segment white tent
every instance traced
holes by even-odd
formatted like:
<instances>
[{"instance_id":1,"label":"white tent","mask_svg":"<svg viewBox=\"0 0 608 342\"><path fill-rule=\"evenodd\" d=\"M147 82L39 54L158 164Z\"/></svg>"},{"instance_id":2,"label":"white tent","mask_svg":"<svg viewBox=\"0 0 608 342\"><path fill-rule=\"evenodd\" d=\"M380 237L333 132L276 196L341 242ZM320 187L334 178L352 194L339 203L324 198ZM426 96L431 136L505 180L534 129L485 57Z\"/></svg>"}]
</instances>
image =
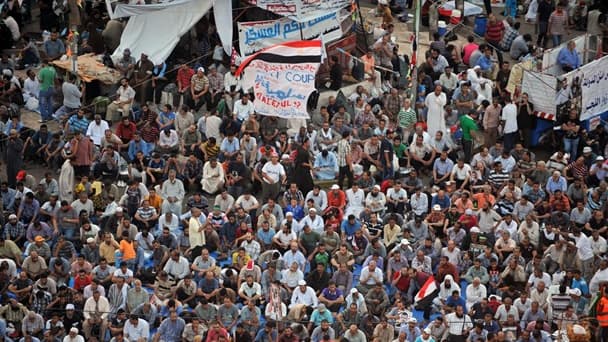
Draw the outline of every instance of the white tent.
<instances>
[{"instance_id":1,"label":"white tent","mask_svg":"<svg viewBox=\"0 0 608 342\"><path fill-rule=\"evenodd\" d=\"M111 10L109 0L105 0L112 19L126 17L130 18L122 34L120 44L113 54L114 59L120 58L124 49L129 48L133 56L138 60L141 53L145 53L154 64L161 63L167 59L179 41L181 36L187 32L194 25L213 7L218 33L227 54L231 54L233 30L232 19L232 2L227 0L178 0L148 5L126 4L118 4L115 9Z\"/></svg>"}]
</instances>

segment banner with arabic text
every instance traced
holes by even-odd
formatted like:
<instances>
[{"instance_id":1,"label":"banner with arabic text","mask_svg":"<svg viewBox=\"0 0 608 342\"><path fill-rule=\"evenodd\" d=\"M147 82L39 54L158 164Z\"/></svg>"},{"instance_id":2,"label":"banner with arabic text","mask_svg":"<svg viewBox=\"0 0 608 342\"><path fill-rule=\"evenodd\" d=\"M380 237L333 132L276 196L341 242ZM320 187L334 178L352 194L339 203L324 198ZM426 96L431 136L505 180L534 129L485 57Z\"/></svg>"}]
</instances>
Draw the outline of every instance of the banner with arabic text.
<instances>
[{"instance_id":1,"label":"banner with arabic text","mask_svg":"<svg viewBox=\"0 0 608 342\"><path fill-rule=\"evenodd\" d=\"M585 65L579 69L579 76L581 80L581 90L582 94L581 105L581 111L580 120L582 121L603 113L608 111L608 55L602 58Z\"/></svg>"},{"instance_id":2,"label":"banner with arabic text","mask_svg":"<svg viewBox=\"0 0 608 342\"><path fill-rule=\"evenodd\" d=\"M254 104L255 111L262 115L279 117L288 119L297 118L303 118L308 119L307 104L308 97L315 89L315 77L321 62L322 43L320 40L298 41L282 43L262 50L244 60L237 71L237 75L244 71L243 79L244 89L252 88L255 97Z\"/></svg>"},{"instance_id":3,"label":"banner with arabic text","mask_svg":"<svg viewBox=\"0 0 608 342\"><path fill-rule=\"evenodd\" d=\"M312 20L330 12L335 12L348 6L352 6L352 0L247 0L247 2L260 8L291 19L301 22Z\"/></svg>"},{"instance_id":4,"label":"banner with arabic text","mask_svg":"<svg viewBox=\"0 0 608 342\"><path fill-rule=\"evenodd\" d=\"M345 12L337 12L329 13L308 21L298 22L288 18L283 18L275 20L248 22L238 22L238 29L240 49L241 56L247 56L264 48L284 42L298 40L308 40L320 37L322 35L325 43L339 39L343 34L341 27L343 21L346 21L351 13Z\"/></svg>"}]
</instances>

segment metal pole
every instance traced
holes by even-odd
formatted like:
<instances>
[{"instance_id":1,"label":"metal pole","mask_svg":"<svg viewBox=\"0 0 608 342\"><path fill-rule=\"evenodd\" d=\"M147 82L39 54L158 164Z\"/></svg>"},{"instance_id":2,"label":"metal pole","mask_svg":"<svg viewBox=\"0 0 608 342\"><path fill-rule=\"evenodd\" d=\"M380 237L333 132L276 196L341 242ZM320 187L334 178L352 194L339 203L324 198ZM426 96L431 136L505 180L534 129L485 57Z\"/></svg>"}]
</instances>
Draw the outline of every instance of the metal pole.
<instances>
[{"instance_id":1,"label":"metal pole","mask_svg":"<svg viewBox=\"0 0 608 342\"><path fill-rule=\"evenodd\" d=\"M414 12L414 38L412 44L412 55L410 61L411 65L410 80L410 93L412 108L415 108L415 106L417 95L417 55L417 51L419 43L419 35L421 8L421 0L413 0Z\"/></svg>"}]
</instances>

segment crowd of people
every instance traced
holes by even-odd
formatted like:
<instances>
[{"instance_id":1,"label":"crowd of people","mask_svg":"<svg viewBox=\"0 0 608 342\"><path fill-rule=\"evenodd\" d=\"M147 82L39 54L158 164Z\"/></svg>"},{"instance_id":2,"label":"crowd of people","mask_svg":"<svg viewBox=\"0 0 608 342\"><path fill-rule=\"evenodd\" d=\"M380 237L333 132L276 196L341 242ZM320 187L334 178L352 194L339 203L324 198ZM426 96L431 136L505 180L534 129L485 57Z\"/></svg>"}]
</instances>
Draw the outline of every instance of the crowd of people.
<instances>
[{"instance_id":1,"label":"crowd of people","mask_svg":"<svg viewBox=\"0 0 608 342\"><path fill-rule=\"evenodd\" d=\"M555 151L534 151L532 134L537 120L527 94L507 91L511 60L535 60L549 32L557 46L562 40L558 30L540 31L536 47L530 34L521 34L515 18L499 19L491 13L483 43L471 35L466 43L446 42L437 34L417 71L417 89L407 89L408 57L398 54L389 2L378 1L383 24L374 31L375 41L350 69L332 57L328 62L330 88L343 90L342 67L362 82L352 93L322 99L308 121L288 120L255 112L253 96L235 73L237 66L208 58L170 70L168 61L155 65L143 53L138 60L128 50L113 64L123 77L104 106L84 106L84 90L71 75L62 76L50 62L64 54L62 38L54 31L45 45L40 70L29 69L23 82L14 75L16 66L5 56L0 62L3 73L0 114L9 117L2 127L7 179L0 184L2 207L0 238L0 341L38 342L135 341L175 342L366 341L389 342L489 341L548 342L562 329L571 339L608 341L608 231L607 132L603 123L586 131L579 119L579 113L568 94L563 103L565 110L556 120ZM37 131L22 125L17 108L31 98L38 99L41 125ZM601 42L606 16L590 5L588 29ZM569 44L558 57L564 72L580 67L575 45ZM538 20L553 23L564 8L541 1ZM35 163L47 169L40 180L26 170ZM176 94L170 102L161 92L171 86Z\"/></svg>"}]
</instances>

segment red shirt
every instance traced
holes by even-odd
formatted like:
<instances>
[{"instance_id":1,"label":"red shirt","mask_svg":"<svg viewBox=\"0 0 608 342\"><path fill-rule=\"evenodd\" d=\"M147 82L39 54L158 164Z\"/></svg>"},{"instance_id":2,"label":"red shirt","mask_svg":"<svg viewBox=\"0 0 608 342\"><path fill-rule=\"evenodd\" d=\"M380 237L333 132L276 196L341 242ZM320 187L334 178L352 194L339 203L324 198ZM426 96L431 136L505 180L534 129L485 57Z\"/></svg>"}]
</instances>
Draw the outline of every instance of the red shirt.
<instances>
[{"instance_id":1,"label":"red shirt","mask_svg":"<svg viewBox=\"0 0 608 342\"><path fill-rule=\"evenodd\" d=\"M463 62L468 65L470 60L470 57L473 52L479 48L478 44L474 43L469 43L463 47Z\"/></svg>"},{"instance_id":2,"label":"red shirt","mask_svg":"<svg viewBox=\"0 0 608 342\"><path fill-rule=\"evenodd\" d=\"M496 42L500 42L502 39L504 31L505 30L503 22L497 20L497 22L493 25L488 22L487 28L486 29L486 33L485 37L487 41Z\"/></svg>"},{"instance_id":3,"label":"red shirt","mask_svg":"<svg viewBox=\"0 0 608 342\"><path fill-rule=\"evenodd\" d=\"M400 278L394 286L402 292L407 292L409 288L410 283L410 279L407 275L405 276ZM391 280L395 280L400 277L401 271L398 271L393 274L393 279Z\"/></svg>"},{"instance_id":4,"label":"red shirt","mask_svg":"<svg viewBox=\"0 0 608 342\"><path fill-rule=\"evenodd\" d=\"M133 139L133 136L137 129L136 125L132 122L129 121L129 123L126 127L122 121L117 127L116 130L116 134L118 137L124 141L126 140L128 141Z\"/></svg>"},{"instance_id":5,"label":"red shirt","mask_svg":"<svg viewBox=\"0 0 608 342\"><path fill-rule=\"evenodd\" d=\"M178 85L181 84L184 89L188 88L189 87L191 83L191 79L194 74L194 71L190 68L185 69L181 68L180 68L177 73L177 79Z\"/></svg>"},{"instance_id":6,"label":"red shirt","mask_svg":"<svg viewBox=\"0 0 608 342\"><path fill-rule=\"evenodd\" d=\"M341 190L337 190L337 194L334 190L329 190L331 191L327 194L328 202L328 207L336 207L342 209L344 208L346 204L346 200L345 193Z\"/></svg>"},{"instance_id":7,"label":"red shirt","mask_svg":"<svg viewBox=\"0 0 608 342\"><path fill-rule=\"evenodd\" d=\"M82 290L92 282L92 276L90 275L85 275L84 279L79 276L75 277L74 280L74 289L78 291L80 291Z\"/></svg>"}]
</instances>

